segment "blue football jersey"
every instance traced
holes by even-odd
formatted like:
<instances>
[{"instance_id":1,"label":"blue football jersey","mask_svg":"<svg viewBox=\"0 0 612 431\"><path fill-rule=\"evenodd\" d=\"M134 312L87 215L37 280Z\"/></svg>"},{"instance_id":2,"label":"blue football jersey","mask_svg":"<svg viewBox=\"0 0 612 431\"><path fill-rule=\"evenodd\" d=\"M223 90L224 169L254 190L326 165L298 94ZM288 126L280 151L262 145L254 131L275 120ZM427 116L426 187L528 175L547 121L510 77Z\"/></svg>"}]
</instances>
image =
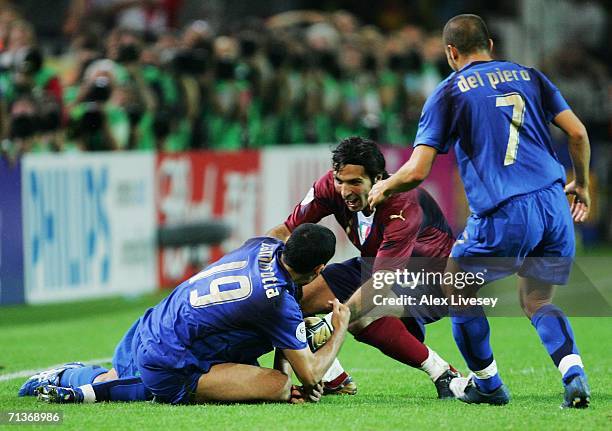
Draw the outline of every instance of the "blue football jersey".
<instances>
[{"instance_id":1,"label":"blue football jersey","mask_svg":"<svg viewBox=\"0 0 612 431\"><path fill-rule=\"evenodd\" d=\"M230 253L181 284L161 303L147 311L141 319L137 329L141 349L139 354L144 362L164 368L182 369L186 367L197 367L206 371L216 363L233 363L256 364L258 357L276 348L300 350L307 347L303 317L296 298L296 287L280 261L284 243L273 238L261 237L249 240L240 248Z\"/></svg>"},{"instance_id":2,"label":"blue football jersey","mask_svg":"<svg viewBox=\"0 0 612 431\"><path fill-rule=\"evenodd\" d=\"M565 172L552 147L548 125L557 114L570 108L556 87L540 71L511 62L491 60L470 63L441 82L425 103L414 145L426 145L434 147L441 153L446 153L453 144L471 211L476 214L481 214L496 207L509 198L541 189L557 181L565 182Z\"/></svg>"}]
</instances>

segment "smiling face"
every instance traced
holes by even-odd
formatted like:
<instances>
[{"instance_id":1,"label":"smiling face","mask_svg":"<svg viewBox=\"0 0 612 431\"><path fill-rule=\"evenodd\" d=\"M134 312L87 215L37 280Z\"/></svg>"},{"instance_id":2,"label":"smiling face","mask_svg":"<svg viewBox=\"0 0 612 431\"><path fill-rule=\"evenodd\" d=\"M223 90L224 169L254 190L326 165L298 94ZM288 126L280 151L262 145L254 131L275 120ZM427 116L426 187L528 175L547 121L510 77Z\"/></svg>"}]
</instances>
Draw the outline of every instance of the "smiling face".
<instances>
[{"instance_id":1,"label":"smiling face","mask_svg":"<svg viewBox=\"0 0 612 431\"><path fill-rule=\"evenodd\" d=\"M368 194L372 188L373 182L366 173L363 166L357 165L347 164L334 171L334 182L336 191L341 195L345 203L350 211L355 212L363 211L368 209Z\"/></svg>"}]
</instances>

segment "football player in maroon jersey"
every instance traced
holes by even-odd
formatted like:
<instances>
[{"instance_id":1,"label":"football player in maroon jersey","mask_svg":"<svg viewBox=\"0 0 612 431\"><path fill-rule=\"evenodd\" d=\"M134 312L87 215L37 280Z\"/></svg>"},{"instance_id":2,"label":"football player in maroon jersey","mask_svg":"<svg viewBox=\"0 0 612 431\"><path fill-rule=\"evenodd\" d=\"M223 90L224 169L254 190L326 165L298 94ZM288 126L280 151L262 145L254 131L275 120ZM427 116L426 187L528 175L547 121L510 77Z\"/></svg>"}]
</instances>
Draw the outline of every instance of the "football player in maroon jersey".
<instances>
[{"instance_id":1,"label":"football player in maroon jersey","mask_svg":"<svg viewBox=\"0 0 612 431\"><path fill-rule=\"evenodd\" d=\"M296 227L303 223L315 223L332 214L345 231L353 245L361 252L361 256L327 266L319 277L304 287L300 303L304 314L328 311L328 301L337 298L364 315L363 305L369 300L371 307L374 279L385 272L407 269L443 271L454 237L441 210L433 198L423 189L418 188L406 193L396 194L372 211L368 205L368 194L374 183L390 176L385 169L385 158L374 141L358 137L345 138L333 151L332 169L316 181L303 200L297 205L284 223L270 230L266 235L285 240ZM438 285L421 286L409 292L417 304L407 305L398 313L382 306L377 318L367 315L352 323L349 329L356 339L379 349L388 356L410 366L425 371L435 384L440 399L453 397L448 387L451 379L458 376L457 372L434 351L423 343L425 335L424 324L436 321L446 313L446 308L419 306L418 296L425 293L440 298L444 297ZM325 392L330 393L356 393L356 387L350 376L336 362L325 377ZM430 268L422 268L424 257ZM412 265L415 260L420 262L418 269Z\"/></svg>"}]
</instances>

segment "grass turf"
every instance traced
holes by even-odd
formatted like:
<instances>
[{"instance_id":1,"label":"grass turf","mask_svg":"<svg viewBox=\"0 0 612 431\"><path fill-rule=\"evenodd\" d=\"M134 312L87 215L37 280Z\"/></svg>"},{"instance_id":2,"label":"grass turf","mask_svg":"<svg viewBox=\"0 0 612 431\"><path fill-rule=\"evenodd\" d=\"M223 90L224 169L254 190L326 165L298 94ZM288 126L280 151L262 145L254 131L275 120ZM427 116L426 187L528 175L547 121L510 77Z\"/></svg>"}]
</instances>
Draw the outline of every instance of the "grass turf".
<instances>
[{"instance_id":1,"label":"grass turf","mask_svg":"<svg viewBox=\"0 0 612 431\"><path fill-rule=\"evenodd\" d=\"M33 398L17 398L16 393L24 378L0 382L0 411L63 411L64 419L60 429L90 430L159 429L288 430L297 428L334 430L453 429L513 429L517 428L586 429L609 429L612 425L612 368L610 331L612 318L572 318L574 328L590 378L592 393L591 409L583 411L559 410L562 391L558 372L546 354L528 320L524 318L491 318L492 341L501 374L512 391L513 401L506 407L470 406L454 401L435 400L435 390L424 374L389 359L373 348L356 342L350 336L339 357L360 386L358 396L326 397L318 404L292 406L281 404L249 405L211 405L175 407L148 403L108 403L89 405L50 405L39 403ZM39 368L68 361L110 357L116 344L124 332L146 307L157 302L160 295L131 299L116 299L57 305L4 307L0 311L0 376L26 369ZM465 372L465 367L452 339L449 319L428 326L428 344ZM261 361L263 366L271 366L269 355Z\"/></svg>"}]
</instances>

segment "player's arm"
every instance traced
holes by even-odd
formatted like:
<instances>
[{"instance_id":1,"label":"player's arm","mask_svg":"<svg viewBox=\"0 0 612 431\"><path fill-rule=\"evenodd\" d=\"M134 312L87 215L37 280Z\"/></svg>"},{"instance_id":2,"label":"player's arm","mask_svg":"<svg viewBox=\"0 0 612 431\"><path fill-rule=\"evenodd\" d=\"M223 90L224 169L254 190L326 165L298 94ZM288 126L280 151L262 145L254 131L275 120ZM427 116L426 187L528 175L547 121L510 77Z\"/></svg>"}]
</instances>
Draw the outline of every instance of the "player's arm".
<instances>
[{"instance_id":1,"label":"player's arm","mask_svg":"<svg viewBox=\"0 0 612 431\"><path fill-rule=\"evenodd\" d=\"M409 160L394 174L388 180L388 188L389 194L412 190L421 184L429 175L436 156L438 152L435 148L425 145L418 145L414 150Z\"/></svg>"},{"instance_id":2,"label":"player's arm","mask_svg":"<svg viewBox=\"0 0 612 431\"><path fill-rule=\"evenodd\" d=\"M329 172L320 178L309 190L303 200L295 206L292 212L283 223L269 230L265 235L276 238L286 242L292 231L298 226L305 223L317 223L325 217L333 213L333 211L330 206L330 201L333 196L333 182Z\"/></svg>"},{"instance_id":3,"label":"player's arm","mask_svg":"<svg viewBox=\"0 0 612 431\"><path fill-rule=\"evenodd\" d=\"M292 370L291 365L285 357L281 349L275 349L274 364L274 369L278 370L287 375L291 377Z\"/></svg>"},{"instance_id":4,"label":"player's arm","mask_svg":"<svg viewBox=\"0 0 612 431\"><path fill-rule=\"evenodd\" d=\"M304 386L306 392L318 384L337 356L346 334L350 317L350 313L348 308L335 299L333 303L332 325L335 331L325 345L313 354L308 347L300 350L284 349L283 354L290 364L297 377Z\"/></svg>"},{"instance_id":5,"label":"player's arm","mask_svg":"<svg viewBox=\"0 0 612 431\"><path fill-rule=\"evenodd\" d=\"M372 209L384 201L393 194L411 190L415 188L425 180L429 174L438 151L433 147L425 145L418 145L414 150L409 160L395 173L385 180L378 181L373 187L369 194L368 202Z\"/></svg>"},{"instance_id":6,"label":"player's arm","mask_svg":"<svg viewBox=\"0 0 612 431\"><path fill-rule=\"evenodd\" d=\"M286 242L289 237L291 233L291 232L287 226L283 223L269 230L265 235L266 236L276 238L284 242Z\"/></svg>"},{"instance_id":7,"label":"player's arm","mask_svg":"<svg viewBox=\"0 0 612 431\"><path fill-rule=\"evenodd\" d=\"M590 197L588 189L589 183L590 145L586 128L574 113L570 110L564 110L555 117L553 122L567 134L568 140L569 151L574 170L574 181L568 184L565 189L566 193L571 194L575 196L571 206L572 216L575 222L582 222L586 220L588 216L590 204Z\"/></svg>"}]
</instances>

